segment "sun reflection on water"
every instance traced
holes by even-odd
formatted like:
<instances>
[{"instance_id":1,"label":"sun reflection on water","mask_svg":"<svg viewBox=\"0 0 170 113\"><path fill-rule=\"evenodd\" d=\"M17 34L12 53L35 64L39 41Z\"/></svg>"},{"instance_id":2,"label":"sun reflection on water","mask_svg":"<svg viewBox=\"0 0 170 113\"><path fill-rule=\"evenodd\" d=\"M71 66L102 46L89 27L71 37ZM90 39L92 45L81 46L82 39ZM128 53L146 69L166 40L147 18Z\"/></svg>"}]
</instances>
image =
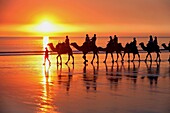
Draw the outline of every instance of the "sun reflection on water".
<instances>
[{"instance_id":1,"label":"sun reflection on water","mask_svg":"<svg viewBox=\"0 0 170 113\"><path fill-rule=\"evenodd\" d=\"M41 99L40 101L39 108L38 112L39 111L38 113L58 113L56 107L53 103L53 89L54 91L53 86L54 84L53 83L52 76L50 74L50 65L46 65L42 67L42 83L41 81L42 85L42 94L40 98Z\"/></svg>"},{"instance_id":2,"label":"sun reflection on water","mask_svg":"<svg viewBox=\"0 0 170 113\"><path fill-rule=\"evenodd\" d=\"M47 44L49 43L49 36L43 36L43 49L44 51L46 46L47 48Z\"/></svg>"}]
</instances>

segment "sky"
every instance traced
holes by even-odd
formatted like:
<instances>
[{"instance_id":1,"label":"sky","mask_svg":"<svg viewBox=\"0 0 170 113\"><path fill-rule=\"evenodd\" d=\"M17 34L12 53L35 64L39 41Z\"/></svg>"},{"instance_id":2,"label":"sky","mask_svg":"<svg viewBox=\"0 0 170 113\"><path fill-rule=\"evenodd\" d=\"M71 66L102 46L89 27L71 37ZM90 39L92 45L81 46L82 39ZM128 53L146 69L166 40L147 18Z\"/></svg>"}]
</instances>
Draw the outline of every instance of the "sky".
<instances>
[{"instance_id":1,"label":"sky","mask_svg":"<svg viewBox=\"0 0 170 113\"><path fill-rule=\"evenodd\" d=\"M37 35L39 36L44 35L44 32L53 35L69 34L74 35L80 35L88 33L95 33L103 35L113 34L124 35L147 35L152 34L166 36L170 36L170 29L169 31L170 25L170 0L76 0L72 1L68 0L0 0L0 36L8 36L31 35ZM44 25L43 22L45 21L47 22ZM42 28L39 27L46 27Z\"/></svg>"}]
</instances>

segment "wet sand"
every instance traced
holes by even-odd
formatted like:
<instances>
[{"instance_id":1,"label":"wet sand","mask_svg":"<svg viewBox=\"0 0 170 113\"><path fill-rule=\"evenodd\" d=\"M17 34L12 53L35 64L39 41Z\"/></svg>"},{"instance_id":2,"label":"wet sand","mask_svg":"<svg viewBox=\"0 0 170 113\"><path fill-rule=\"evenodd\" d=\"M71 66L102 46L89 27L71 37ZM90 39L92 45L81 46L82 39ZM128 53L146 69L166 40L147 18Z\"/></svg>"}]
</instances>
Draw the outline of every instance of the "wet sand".
<instances>
[{"instance_id":1,"label":"wet sand","mask_svg":"<svg viewBox=\"0 0 170 113\"><path fill-rule=\"evenodd\" d=\"M158 63L154 62L150 63L150 62L145 63L144 61L139 62L137 61L128 63L127 60L123 63L119 62L111 63L111 59L109 55L106 65L102 62L105 56L104 54L100 54L100 62L98 66L95 62L92 66L90 63L92 56L91 54L86 55L89 60L89 64L85 65L83 63L82 54L75 54L75 63L73 66L70 62L67 66L63 63L61 67L56 65L55 55L50 56L52 63L50 67L47 65L43 67L43 56L39 55L21 56L0 56L0 91L0 113L169 113L170 109L169 107L170 101L170 66L168 60L167 62L168 53L161 53L162 62ZM67 55L63 55L63 62L65 62L67 58ZM144 59L145 54L141 54L141 58Z\"/></svg>"}]
</instances>

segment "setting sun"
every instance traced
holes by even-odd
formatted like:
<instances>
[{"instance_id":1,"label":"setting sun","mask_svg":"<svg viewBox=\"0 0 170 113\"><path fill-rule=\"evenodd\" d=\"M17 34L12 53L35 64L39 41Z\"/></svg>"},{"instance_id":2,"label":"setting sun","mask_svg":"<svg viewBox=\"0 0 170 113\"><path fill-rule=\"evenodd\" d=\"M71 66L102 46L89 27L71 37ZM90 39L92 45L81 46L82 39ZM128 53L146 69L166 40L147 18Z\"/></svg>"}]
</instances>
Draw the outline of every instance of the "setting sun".
<instances>
[{"instance_id":1,"label":"setting sun","mask_svg":"<svg viewBox=\"0 0 170 113\"><path fill-rule=\"evenodd\" d=\"M56 28L55 27L50 21L43 21L43 22L39 24L36 28L37 31L40 32L54 32Z\"/></svg>"}]
</instances>

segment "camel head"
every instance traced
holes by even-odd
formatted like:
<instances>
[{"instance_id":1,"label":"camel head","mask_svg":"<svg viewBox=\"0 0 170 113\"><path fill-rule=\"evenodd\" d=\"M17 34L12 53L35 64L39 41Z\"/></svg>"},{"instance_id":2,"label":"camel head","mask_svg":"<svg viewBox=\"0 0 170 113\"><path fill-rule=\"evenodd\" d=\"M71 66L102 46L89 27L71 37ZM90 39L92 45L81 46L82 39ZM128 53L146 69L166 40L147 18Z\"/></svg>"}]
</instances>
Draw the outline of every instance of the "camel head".
<instances>
[{"instance_id":1,"label":"camel head","mask_svg":"<svg viewBox=\"0 0 170 113\"><path fill-rule=\"evenodd\" d=\"M141 45L141 46L145 44L142 42L138 44Z\"/></svg>"},{"instance_id":2,"label":"camel head","mask_svg":"<svg viewBox=\"0 0 170 113\"><path fill-rule=\"evenodd\" d=\"M53 43L49 43L46 45L50 46L53 46Z\"/></svg>"},{"instance_id":3,"label":"camel head","mask_svg":"<svg viewBox=\"0 0 170 113\"><path fill-rule=\"evenodd\" d=\"M163 42L162 46L166 46L165 42L164 44Z\"/></svg>"},{"instance_id":4,"label":"camel head","mask_svg":"<svg viewBox=\"0 0 170 113\"><path fill-rule=\"evenodd\" d=\"M47 45L49 46L52 51L56 51L55 46L54 48L53 43L48 43Z\"/></svg>"}]
</instances>

